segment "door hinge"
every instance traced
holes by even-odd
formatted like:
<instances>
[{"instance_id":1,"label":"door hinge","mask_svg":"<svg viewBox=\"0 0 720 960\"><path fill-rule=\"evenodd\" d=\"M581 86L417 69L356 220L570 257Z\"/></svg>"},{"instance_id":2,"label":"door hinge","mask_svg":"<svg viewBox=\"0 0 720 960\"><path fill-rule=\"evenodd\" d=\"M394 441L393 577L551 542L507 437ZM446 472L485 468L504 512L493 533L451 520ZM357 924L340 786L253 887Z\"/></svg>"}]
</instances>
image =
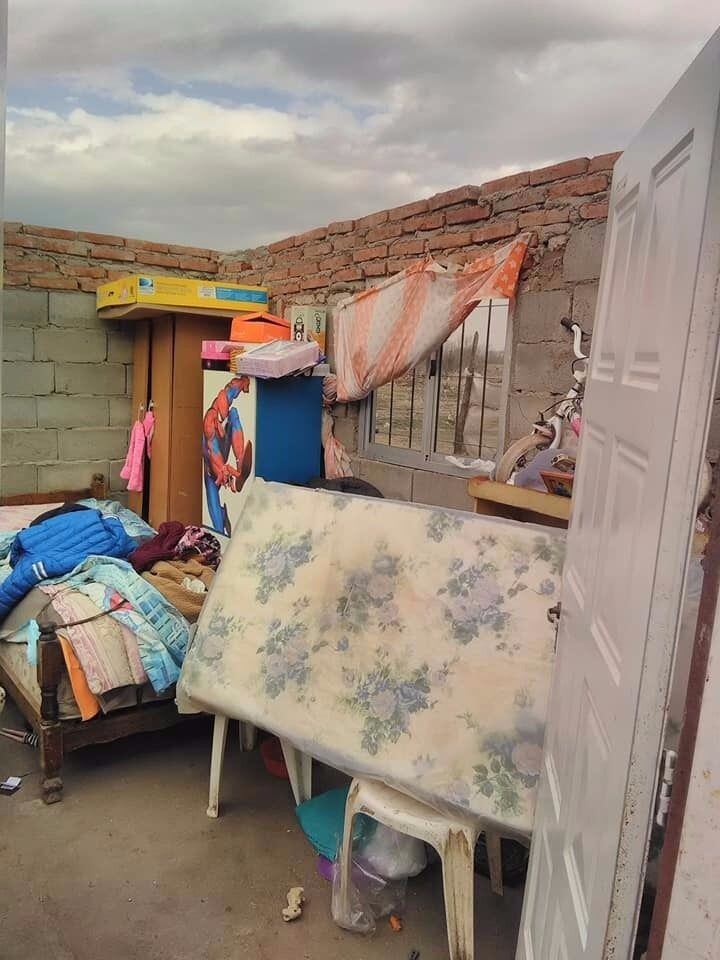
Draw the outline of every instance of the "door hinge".
<instances>
[{"instance_id":1,"label":"door hinge","mask_svg":"<svg viewBox=\"0 0 720 960\"><path fill-rule=\"evenodd\" d=\"M666 749L663 753L663 770L658 792L657 809L655 821L658 826L664 828L666 824L672 796L672 789L677 761L677 753L673 750Z\"/></svg>"}]
</instances>

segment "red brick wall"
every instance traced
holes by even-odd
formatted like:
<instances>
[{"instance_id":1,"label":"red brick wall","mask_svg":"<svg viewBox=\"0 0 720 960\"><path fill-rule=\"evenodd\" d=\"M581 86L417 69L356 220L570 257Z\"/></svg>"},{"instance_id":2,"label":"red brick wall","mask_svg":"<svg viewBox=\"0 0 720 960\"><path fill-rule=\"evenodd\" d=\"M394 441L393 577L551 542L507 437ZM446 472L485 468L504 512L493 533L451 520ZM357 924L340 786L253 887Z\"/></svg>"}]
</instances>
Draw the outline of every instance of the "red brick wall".
<instances>
[{"instance_id":1,"label":"red brick wall","mask_svg":"<svg viewBox=\"0 0 720 960\"><path fill-rule=\"evenodd\" d=\"M79 290L93 293L100 284L132 273L152 270L193 276L210 277L218 274L220 252L208 249L130 239L110 235L9 222L5 223L4 242L4 283L6 287L37 288L51 290Z\"/></svg>"}]
</instances>

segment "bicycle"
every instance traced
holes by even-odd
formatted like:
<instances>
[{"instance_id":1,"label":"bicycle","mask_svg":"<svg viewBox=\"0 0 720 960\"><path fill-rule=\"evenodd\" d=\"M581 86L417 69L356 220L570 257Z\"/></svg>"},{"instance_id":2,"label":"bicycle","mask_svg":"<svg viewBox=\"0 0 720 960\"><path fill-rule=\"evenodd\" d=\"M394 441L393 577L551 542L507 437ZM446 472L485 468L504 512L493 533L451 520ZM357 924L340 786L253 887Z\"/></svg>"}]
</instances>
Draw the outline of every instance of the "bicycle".
<instances>
[{"instance_id":1,"label":"bicycle","mask_svg":"<svg viewBox=\"0 0 720 960\"><path fill-rule=\"evenodd\" d=\"M543 450L560 448L564 425L568 424L578 438L580 434L582 406L587 371L588 355L582 351L582 341L588 337L579 324L563 317L560 322L563 327L573 334L573 350L575 357L572 363L573 385L564 397L541 411L530 435L520 438L510 445L501 459L496 471L496 481L508 483L516 472L526 465L531 455ZM554 408L555 412L548 420L545 415Z\"/></svg>"}]
</instances>

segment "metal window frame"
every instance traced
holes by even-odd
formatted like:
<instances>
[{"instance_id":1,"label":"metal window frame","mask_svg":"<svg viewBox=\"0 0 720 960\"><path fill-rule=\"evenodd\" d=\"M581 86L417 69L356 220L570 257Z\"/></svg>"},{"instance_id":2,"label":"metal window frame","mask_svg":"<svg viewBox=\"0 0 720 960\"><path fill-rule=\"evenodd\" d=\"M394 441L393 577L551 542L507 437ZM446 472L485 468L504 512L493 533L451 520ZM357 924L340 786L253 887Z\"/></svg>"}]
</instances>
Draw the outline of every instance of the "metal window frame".
<instances>
[{"instance_id":1,"label":"metal window frame","mask_svg":"<svg viewBox=\"0 0 720 960\"><path fill-rule=\"evenodd\" d=\"M430 376L430 364L442 351L442 347L426 360L427 370L423 416L422 451L412 450L376 443L372 440L374 392L361 402L359 428L359 457L400 466L439 474L468 478L468 472L447 462L446 455L432 450L437 419L440 384L440 376ZM507 304L506 334L498 429L498 447L495 462L499 462L504 448L507 429L515 300L509 300Z\"/></svg>"}]
</instances>

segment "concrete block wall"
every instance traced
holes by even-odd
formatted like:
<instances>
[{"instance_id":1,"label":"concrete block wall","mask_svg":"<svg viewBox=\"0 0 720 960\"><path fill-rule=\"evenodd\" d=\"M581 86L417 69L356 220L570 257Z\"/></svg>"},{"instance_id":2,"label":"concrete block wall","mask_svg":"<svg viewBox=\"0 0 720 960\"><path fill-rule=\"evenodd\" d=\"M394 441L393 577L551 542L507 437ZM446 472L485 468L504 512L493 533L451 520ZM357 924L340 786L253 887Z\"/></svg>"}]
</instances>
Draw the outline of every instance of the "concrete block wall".
<instances>
[{"instance_id":1,"label":"concrete block wall","mask_svg":"<svg viewBox=\"0 0 720 960\"><path fill-rule=\"evenodd\" d=\"M353 220L338 221L262 247L228 254L220 258L219 275L233 281L267 284L271 288L273 310L283 314L294 303L324 303L331 308L343 298L403 269L420 258L430 255L441 262L465 264L523 232L532 232L532 241L521 274L514 314L506 436L506 444L529 431L537 413L565 393L571 384L572 342L558 321L569 315L591 330L596 302L612 170L619 154L611 153L591 158L578 158L532 171L526 171L479 185L466 185L435 196ZM359 404L342 404L335 407L336 434L352 454L356 474L373 483L387 496L471 509L463 479L367 460L358 455ZM332 319L329 321L329 348L332 355Z\"/></svg>"},{"instance_id":2,"label":"concrete block wall","mask_svg":"<svg viewBox=\"0 0 720 960\"><path fill-rule=\"evenodd\" d=\"M133 332L127 321L100 321L96 315L93 293L39 290L11 289L4 291L4 333L2 431L2 490L5 495L88 486L93 472L104 473L116 494L125 488L118 473L125 456L132 413L130 407L131 373Z\"/></svg>"}]
</instances>

